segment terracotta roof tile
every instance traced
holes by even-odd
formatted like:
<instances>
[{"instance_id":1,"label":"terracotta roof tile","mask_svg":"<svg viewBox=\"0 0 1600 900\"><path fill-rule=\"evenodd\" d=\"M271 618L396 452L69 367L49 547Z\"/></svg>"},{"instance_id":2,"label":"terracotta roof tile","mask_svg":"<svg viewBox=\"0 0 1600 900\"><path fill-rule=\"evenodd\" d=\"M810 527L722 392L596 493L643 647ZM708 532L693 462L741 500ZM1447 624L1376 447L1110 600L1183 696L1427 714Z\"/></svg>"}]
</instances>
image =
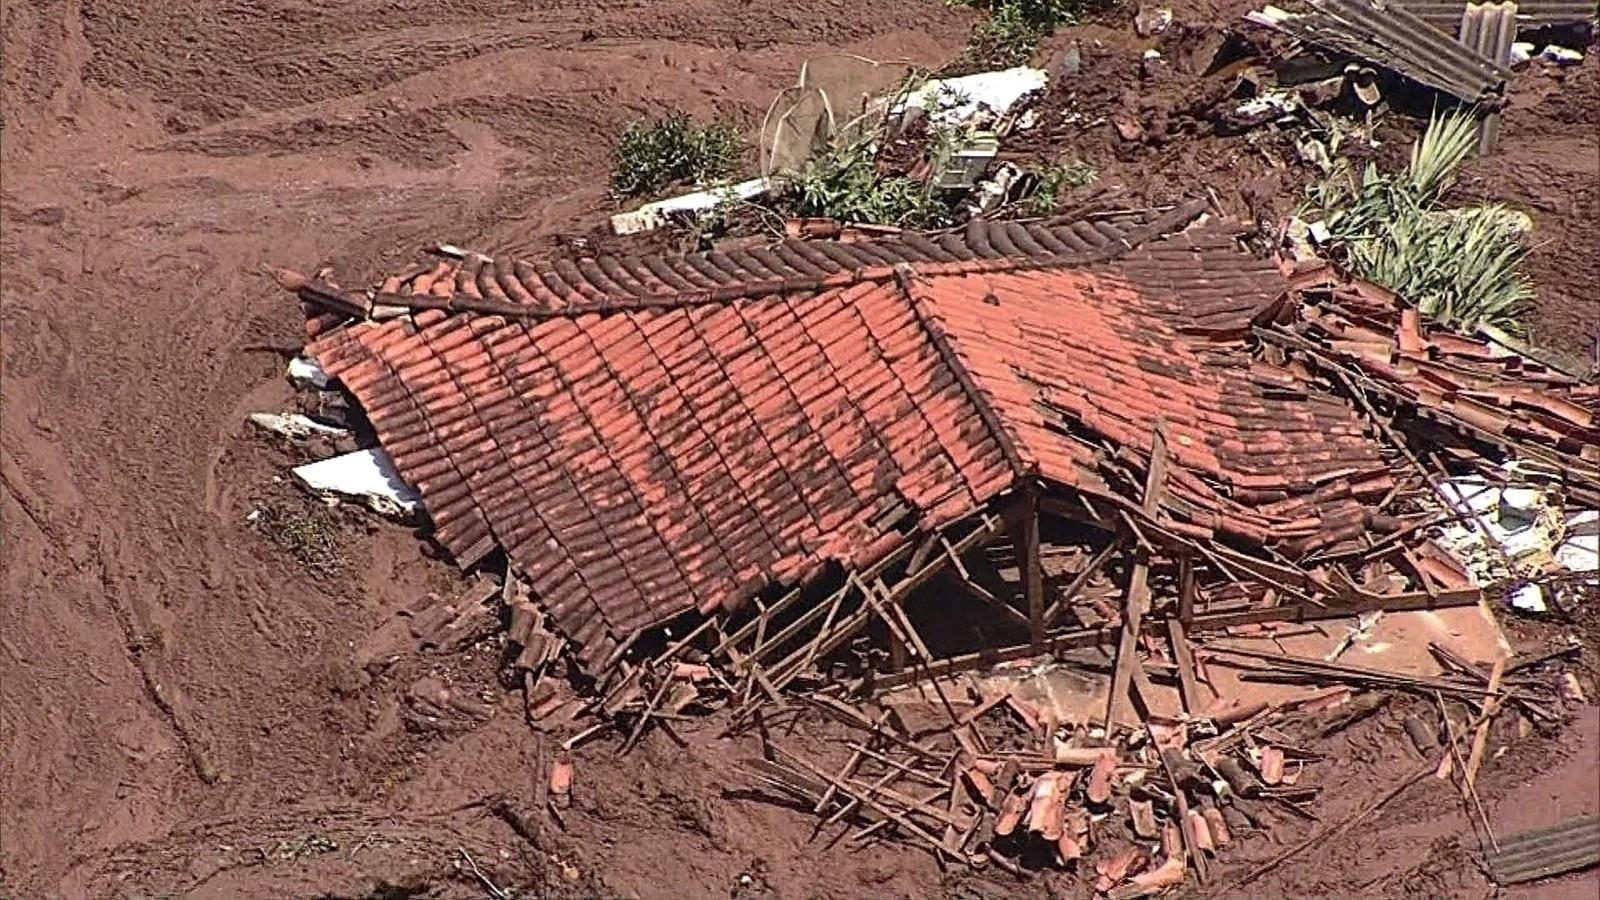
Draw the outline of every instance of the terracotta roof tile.
<instances>
[{"instance_id":1,"label":"terracotta roof tile","mask_svg":"<svg viewBox=\"0 0 1600 900\"><path fill-rule=\"evenodd\" d=\"M401 473L420 490L442 543L459 556L487 535L505 549L588 664L598 664L636 632L690 609L733 609L769 582L790 583L833 559L870 555L891 540L878 513L896 499L911 508L909 527L936 528L998 498L1024 477L1103 494L1121 477L1103 467L1106 444L1147 454L1157 419L1167 422L1173 461L1171 512L1194 525L1261 542L1362 514L1348 483L1378 484L1388 471L1348 408L1308 400L1295 386L1226 343L1286 290L1275 266L1240 253L1225 230L1203 229L1142 247L1140 242L1189 221L1170 215L1165 223L988 223L943 236L906 235L868 245L784 243L771 248L670 259L568 261L542 275L524 263L485 257L446 263L385 286L380 305L443 288L449 308L321 332L309 349L360 400ZM510 300L500 315L471 311ZM897 274L890 264L929 259Z\"/></svg>"}]
</instances>

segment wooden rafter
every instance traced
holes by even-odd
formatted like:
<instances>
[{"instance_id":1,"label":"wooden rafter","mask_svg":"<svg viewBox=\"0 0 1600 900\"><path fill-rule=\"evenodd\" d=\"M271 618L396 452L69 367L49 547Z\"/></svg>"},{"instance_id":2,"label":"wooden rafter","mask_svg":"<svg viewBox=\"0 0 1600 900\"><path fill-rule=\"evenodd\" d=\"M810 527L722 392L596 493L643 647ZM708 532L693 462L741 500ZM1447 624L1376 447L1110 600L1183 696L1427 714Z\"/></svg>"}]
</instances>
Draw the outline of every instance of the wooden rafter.
<instances>
[{"instance_id":1,"label":"wooden rafter","mask_svg":"<svg viewBox=\"0 0 1600 900\"><path fill-rule=\"evenodd\" d=\"M1135 561L1130 574L1111 690L1108 697L1105 722L1108 731L1114 726L1116 712L1134 677L1134 668L1139 666L1137 645L1143 616L1149 601L1148 579L1149 559L1148 549L1141 542L1133 549ZM1145 486L1142 511L1148 520L1155 522L1165 488L1167 463L1165 426L1158 420L1152 441L1152 448Z\"/></svg>"}]
</instances>

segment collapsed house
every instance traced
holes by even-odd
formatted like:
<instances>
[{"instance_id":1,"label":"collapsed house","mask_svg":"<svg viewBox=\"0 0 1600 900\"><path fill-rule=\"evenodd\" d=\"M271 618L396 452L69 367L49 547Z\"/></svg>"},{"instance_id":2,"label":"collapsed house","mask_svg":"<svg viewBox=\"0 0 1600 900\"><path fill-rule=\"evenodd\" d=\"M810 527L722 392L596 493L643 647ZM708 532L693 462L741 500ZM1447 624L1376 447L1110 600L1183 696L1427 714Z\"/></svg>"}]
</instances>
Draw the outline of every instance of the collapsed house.
<instances>
[{"instance_id":1,"label":"collapsed house","mask_svg":"<svg viewBox=\"0 0 1600 900\"><path fill-rule=\"evenodd\" d=\"M843 242L788 240L767 247L683 256L559 261L548 268L456 250L362 292L282 272L308 312L309 356L356 401L398 474L419 493L437 540L466 569L500 558L593 686L596 710L632 719L631 745L651 718L720 696L737 725L795 698L869 735L842 768L770 751L754 775L834 816L910 836L951 857L1014 866L995 848L1011 835L1043 836L1066 862L1088 852L1089 820L1068 809L1068 793L1129 810L1139 839L1162 840L1167 863L1130 857L1099 872L1108 890L1147 864L1137 891L1171 885L1212 851L1226 827L1208 779L1268 706L1240 692L1253 672L1272 682L1406 686L1482 700L1485 685L1419 651L1392 665L1350 665L1203 641L1263 626L1459 610L1456 632L1485 633L1480 606L1533 579L1569 599L1548 561L1507 560L1508 581L1484 584L1430 538L1454 513L1437 499L1440 484L1465 470L1507 478L1494 464L1508 456L1537 462L1539 487L1558 503L1600 504L1600 389L1487 340L1434 331L1385 290L1250 254L1232 225L1195 204L1033 223L972 221L962 230ZM953 676L1019 661L1075 660L1082 650L1099 676L1076 711L1024 711L1043 749L998 756L971 725L1013 695L978 697L960 714L944 691ZM951 761L841 698L931 684L947 714ZM1119 787L1131 753L1156 754L1168 780ZM895 791L895 777L949 782L936 801ZM1439 652L1478 663L1495 651L1491 641ZM887 780L866 784L874 758ZM531 641L525 614L512 639Z\"/></svg>"}]
</instances>

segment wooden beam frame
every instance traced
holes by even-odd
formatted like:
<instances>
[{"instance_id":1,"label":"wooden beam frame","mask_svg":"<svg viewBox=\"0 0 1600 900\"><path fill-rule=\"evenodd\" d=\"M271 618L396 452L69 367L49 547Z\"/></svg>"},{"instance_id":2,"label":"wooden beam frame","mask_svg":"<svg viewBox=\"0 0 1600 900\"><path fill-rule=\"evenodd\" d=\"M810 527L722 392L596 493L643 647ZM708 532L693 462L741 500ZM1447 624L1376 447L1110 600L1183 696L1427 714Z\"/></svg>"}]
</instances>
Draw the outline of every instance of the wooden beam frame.
<instances>
[{"instance_id":1,"label":"wooden beam frame","mask_svg":"<svg viewBox=\"0 0 1600 900\"><path fill-rule=\"evenodd\" d=\"M1352 617L1379 609L1389 612L1442 609L1477 605L1482 595L1478 589L1467 589L1431 596L1420 593L1401 594L1349 606L1320 606L1312 604L1290 604L1269 608L1254 608L1235 611L1197 614L1185 633L1209 632L1233 626L1268 622L1305 623ZM1107 628L1091 628L1057 632L1047 637L1042 650L1031 643L990 650L984 650L939 660L930 664L927 671L935 677L942 677L1036 656L1092 647L1103 647L1111 643L1117 633ZM889 689L910 683L914 679L908 673L877 679L877 688Z\"/></svg>"},{"instance_id":2,"label":"wooden beam frame","mask_svg":"<svg viewBox=\"0 0 1600 900\"><path fill-rule=\"evenodd\" d=\"M1042 644L1046 629L1044 576L1039 537L1039 504L1037 492L1026 490L1019 498L1014 510L1015 519L1011 525L1011 536L1021 580L1023 595L1026 599L1030 634L1035 645Z\"/></svg>"}]
</instances>

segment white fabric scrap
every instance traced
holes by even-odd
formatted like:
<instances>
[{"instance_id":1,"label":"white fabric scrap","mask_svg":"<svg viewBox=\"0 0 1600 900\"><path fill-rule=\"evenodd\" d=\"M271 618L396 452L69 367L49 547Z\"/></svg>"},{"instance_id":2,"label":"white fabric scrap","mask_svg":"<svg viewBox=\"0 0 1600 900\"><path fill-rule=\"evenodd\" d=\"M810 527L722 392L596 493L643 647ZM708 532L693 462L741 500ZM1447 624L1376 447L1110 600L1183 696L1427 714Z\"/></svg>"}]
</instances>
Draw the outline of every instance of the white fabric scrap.
<instances>
[{"instance_id":1,"label":"white fabric scrap","mask_svg":"<svg viewBox=\"0 0 1600 900\"><path fill-rule=\"evenodd\" d=\"M326 389L332 381L320 364L313 359L306 357L297 357L289 361L287 366L286 375L295 386L300 388L311 387L319 390Z\"/></svg>"},{"instance_id":2,"label":"white fabric scrap","mask_svg":"<svg viewBox=\"0 0 1600 900\"><path fill-rule=\"evenodd\" d=\"M322 496L340 496L359 499L381 514L411 516L420 509L421 495L401 478L390 457L381 450L372 448L353 452L297 467L291 471L296 480L308 490Z\"/></svg>"}]
</instances>

